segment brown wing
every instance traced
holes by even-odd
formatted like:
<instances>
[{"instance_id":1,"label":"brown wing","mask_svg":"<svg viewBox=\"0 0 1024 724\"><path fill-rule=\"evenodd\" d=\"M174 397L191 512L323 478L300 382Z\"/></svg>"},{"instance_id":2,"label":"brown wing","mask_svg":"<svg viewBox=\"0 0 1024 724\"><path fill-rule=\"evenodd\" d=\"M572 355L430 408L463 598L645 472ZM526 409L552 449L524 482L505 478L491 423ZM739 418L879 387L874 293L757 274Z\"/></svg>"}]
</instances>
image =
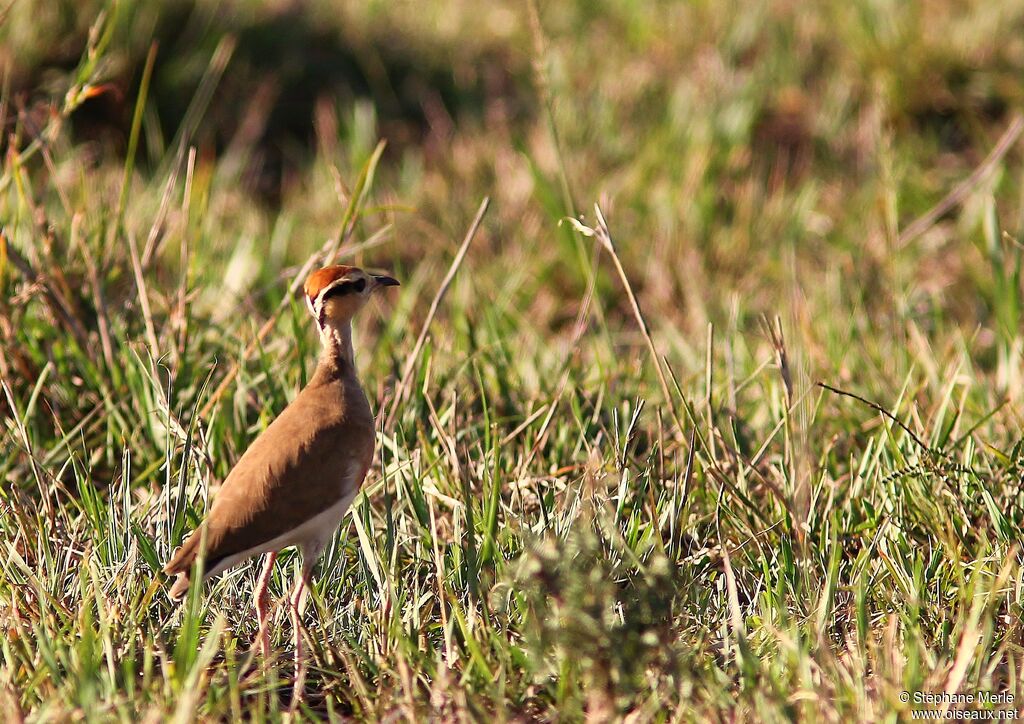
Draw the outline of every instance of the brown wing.
<instances>
[{"instance_id":1,"label":"brown wing","mask_svg":"<svg viewBox=\"0 0 1024 724\"><path fill-rule=\"evenodd\" d=\"M206 570L211 570L222 560L274 539L292 530L332 505L351 487L360 485L372 458L374 438L372 416L338 414L347 407L338 401L320 399L316 405L302 394L255 440L225 480L203 525L192 534L164 570L168 573L186 573L198 555L202 532L206 529Z\"/></svg>"}]
</instances>

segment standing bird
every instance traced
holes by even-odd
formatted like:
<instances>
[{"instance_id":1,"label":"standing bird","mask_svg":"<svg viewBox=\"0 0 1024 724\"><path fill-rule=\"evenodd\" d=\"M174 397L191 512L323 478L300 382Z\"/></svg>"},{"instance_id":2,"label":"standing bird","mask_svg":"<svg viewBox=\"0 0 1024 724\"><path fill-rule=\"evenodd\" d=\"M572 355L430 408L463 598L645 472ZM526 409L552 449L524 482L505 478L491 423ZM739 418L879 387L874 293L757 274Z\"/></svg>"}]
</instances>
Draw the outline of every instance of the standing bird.
<instances>
[{"instance_id":1,"label":"standing bird","mask_svg":"<svg viewBox=\"0 0 1024 724\"><path fill-rule=\"evenodd\" d=\"M356 374L351 337L351 319L377 289L400 284L389 276L369 274L354 266L326 266L311 274L303 286L307 304L318 326L323 350L311 381L244 453L221 486L205 520L181 546L163 570L178 577L168 593L173 600L183 598L190 585L190 573L198 557L205 559L205 580L257 555L267 554L254 594L262 653L266 659L271 653L267 628L269 579L279 550L296 545L302 553L302 567L289 600L293 626L296 665L293 702L301 698L303 670L301 615L313 568L360 488L372 460L375 440L374 417Z\"/></svg>"}]
</instances>

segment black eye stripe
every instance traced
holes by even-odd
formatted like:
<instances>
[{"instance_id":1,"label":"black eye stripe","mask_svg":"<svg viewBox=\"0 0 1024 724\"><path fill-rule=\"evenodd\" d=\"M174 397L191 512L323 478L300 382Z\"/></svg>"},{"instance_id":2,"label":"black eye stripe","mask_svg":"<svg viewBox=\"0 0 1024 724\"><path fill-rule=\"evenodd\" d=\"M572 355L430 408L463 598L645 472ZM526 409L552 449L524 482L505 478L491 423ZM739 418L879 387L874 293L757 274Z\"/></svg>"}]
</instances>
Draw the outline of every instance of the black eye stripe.
<instances>
[{"instance_id":1,"label":"black eye stripe","mask_svg":"<svg viewBox=\"0 0 1024 724\"><path fill-rule=\"evenodd\" d=\"M327 291L320 300L322 304L332 297L341 296L351 293L360 293L365 289L366 283L365 279L360 279L353 281L345 282L334 287Z\"/></svg>"}]
</instances>

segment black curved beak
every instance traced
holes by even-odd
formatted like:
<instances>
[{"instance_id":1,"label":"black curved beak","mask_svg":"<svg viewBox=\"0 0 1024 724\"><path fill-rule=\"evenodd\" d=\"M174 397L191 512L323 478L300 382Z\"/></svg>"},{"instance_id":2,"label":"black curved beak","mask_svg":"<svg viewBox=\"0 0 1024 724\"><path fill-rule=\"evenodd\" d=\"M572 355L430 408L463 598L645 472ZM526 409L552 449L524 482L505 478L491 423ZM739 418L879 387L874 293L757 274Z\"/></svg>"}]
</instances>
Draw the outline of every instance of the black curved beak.
<instances>
[{"instance_id":1,"label":"black curved beak","mask_svg":"<svg viewBox=\"0 0 1024 724\"><path fill-rule=\"evenodd\" d=\"M374 279L377 285L383 287L396 286L400 286L400 284L397 280L392 277L383 275L375 275Z\"/></svg>"}]
</instances>

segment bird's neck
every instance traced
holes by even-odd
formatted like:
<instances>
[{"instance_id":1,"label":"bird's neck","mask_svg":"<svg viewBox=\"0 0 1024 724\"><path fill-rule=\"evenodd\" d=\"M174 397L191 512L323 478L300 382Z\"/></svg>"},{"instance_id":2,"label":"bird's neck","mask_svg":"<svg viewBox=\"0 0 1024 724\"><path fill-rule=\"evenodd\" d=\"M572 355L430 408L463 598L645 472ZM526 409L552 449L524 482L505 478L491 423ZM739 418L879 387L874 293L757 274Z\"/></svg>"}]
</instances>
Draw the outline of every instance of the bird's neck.
<instances>
[{"instance_id":1,"label":"bird's neck","mask_svg":"<svg viewBox=\"0 0 1024 724\"><path fill-rule=\"evenodd\" d=\"M321 328L321 336L322 350L320 364L342 369L347 368L354 370L354 354L351 336L351 325L349 321L328 322Z\"/></svg>"}]
</instances>

